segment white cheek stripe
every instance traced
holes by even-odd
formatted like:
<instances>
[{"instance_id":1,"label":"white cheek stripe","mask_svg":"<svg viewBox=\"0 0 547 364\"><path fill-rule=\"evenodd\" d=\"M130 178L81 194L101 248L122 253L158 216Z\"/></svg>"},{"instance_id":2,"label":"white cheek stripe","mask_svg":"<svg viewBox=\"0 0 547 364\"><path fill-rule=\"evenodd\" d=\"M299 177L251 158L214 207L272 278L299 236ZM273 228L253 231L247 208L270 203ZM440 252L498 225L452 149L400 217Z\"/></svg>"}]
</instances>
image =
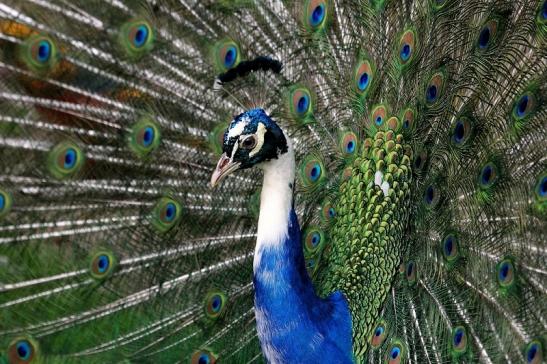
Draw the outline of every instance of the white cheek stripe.
<instances>
[{"instance_id":1,"label":"white cheek stripe","mask_svg":"<svg viewBox=\"0 0 547 364\"><path fill-rule=\"evenodd\" d=\"M233 148L232 153L230 158L233 160L234 157L237 150L238 149L239 141L235 143Z\"/></svg>"},{"instance_id":2,"label":"white cheek stripe","mask_svg":"<svg viewBox=\"0 0 547 364\"><path fill-rule=\"evenodd\" d=\"M251 157L258 153L261 149L264 143L264 137L266 132L266 128L264 124L259 122L256 134L255 134L257 138L257 144L249 154L250 158Z\"/></svg>"}]
</instances>

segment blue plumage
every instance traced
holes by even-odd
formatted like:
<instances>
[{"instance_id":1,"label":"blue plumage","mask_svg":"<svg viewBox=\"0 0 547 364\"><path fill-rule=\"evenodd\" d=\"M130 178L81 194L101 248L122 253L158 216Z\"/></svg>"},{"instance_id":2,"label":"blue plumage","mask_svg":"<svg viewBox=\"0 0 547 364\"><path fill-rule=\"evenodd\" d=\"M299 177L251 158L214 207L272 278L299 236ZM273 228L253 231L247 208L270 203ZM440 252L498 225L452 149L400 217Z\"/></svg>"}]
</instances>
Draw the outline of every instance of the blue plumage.
<instances>
[{"instance_id":1,"label":"blue plumage","mask_svg":"<svg viewBox=\"0 0 547 364\"><path fill-rule=\"evenodd\" d=\"M295 212L290 210L288 234L282 243L276 246L262 247L260 254L261 258L254 274L255 304L259 335L261 339L262 349L268 358L274 358L280 362L317 363L352 363L352 339L350 311L345 297L338 291L323 299L316 295L311 281L306 271L301 242L301 232ZM261 317L265 322L261 323Z\"/></svg>"}]
</instances>

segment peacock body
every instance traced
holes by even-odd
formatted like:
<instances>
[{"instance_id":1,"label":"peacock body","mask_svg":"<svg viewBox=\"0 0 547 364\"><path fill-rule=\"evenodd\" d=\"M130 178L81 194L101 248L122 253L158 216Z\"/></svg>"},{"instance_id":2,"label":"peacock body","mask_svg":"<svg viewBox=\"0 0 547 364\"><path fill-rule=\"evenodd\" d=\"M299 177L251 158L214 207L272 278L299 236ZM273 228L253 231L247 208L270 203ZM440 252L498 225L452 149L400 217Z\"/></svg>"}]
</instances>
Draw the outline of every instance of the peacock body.
<instances>
[{"instance_id":1,"label":"peacock body","mask_svg":"<svg viewBox=\"0 0 547 364\"><path fill-rule=\"evenodd\" d=\"M547 109L547 1L459 1L259 1L3 0L0 11L0 363L169 363L328 362L442 363L446 362L541 363L547 352Z\"/></svg>"}]
</instances>

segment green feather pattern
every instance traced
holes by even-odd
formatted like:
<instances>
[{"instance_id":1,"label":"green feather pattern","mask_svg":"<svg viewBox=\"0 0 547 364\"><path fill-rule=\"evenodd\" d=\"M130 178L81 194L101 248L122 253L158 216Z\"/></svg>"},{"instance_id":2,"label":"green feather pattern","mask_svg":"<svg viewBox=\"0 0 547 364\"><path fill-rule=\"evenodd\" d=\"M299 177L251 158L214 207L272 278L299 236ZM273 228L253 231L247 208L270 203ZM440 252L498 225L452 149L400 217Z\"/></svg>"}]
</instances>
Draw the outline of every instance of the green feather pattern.
<instances>
[{"instance_id":1,"label":"green feather pattern","mask_svg":"<svg viewBox=\"0 0 547 364\"><path fill-rule=\"evenodd\" d=\"M352 316L354 357L357 363L542 362L547 354L547 110L547 6L545 0L383 1L174 1L61 1L3 0L0 9L0 363L239 363L262 362L253 309L252 266L260 192L260 172L251 169L227 178L219 188L212 190L208 182L222 149L223 135L230 118L252 107L263 107L292 139L296 155L295 206L302 228L302 249L317 292L323 296L340 289L348 299ZM261 55L284 62L280 74L253 72L228 84L214 85L216 76Z\"/></svg>"}]
</instances>

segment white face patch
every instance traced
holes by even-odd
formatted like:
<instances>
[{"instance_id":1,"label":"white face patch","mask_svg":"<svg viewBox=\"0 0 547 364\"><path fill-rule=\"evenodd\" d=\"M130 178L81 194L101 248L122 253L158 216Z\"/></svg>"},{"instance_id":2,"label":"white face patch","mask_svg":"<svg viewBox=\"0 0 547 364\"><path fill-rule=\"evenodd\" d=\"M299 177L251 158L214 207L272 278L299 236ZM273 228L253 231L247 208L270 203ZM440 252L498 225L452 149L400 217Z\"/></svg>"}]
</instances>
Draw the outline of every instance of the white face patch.
<instances>
[{"instance_id":1,"label":"white face patch","mask_svg":"<svg viewBox=\"0 0 547 364\"><path fill-rule=\"evenodd\" d=\"M259 122L256 134L257 140L256 145L253 149L249 154L250 158L251 157L258 153L261 149L264 143L264 137L267 130L264 124Z\"/></svg>"},{"instance_id":2,"label":"white face patch","mask_svg":"<svg viewBox=\"0 0 547 364\"><path fill-rule=\"evenodd\" d=\"M240 135L243 133L244 129L250 121L251 121L249 117L242 117L239 122L228 131L228 138L235 137Z\"/></svg>"}]
</instances>

